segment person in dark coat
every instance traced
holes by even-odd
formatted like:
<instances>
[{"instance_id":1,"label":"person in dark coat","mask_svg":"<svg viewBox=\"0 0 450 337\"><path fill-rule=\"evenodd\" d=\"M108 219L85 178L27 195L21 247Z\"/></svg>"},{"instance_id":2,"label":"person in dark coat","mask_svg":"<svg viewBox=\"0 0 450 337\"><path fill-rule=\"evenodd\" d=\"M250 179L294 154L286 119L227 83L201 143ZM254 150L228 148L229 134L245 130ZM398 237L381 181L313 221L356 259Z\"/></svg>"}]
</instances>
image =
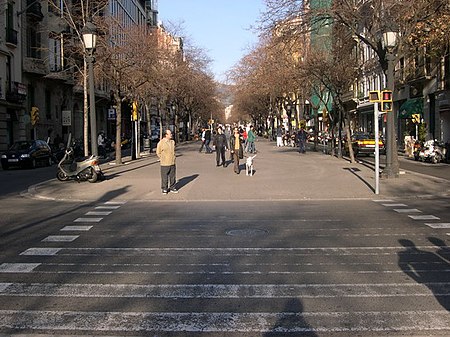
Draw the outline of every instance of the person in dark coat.
<instances>
[{"instance_id":1,"label":"person in dark coat","mask_svg":"<svg viewBox=\"0 0 450 337\"><path fill-rule=\"evenodd\" d=\"M217 133L214 138L213 143L214 146L215 144L216 158L216 165L217 167L221 166L226 167L225 154L226 150L228 147L227 140L225 135L221 126L220 125L217 129Z\"/></svg>"},{"instance_id":2,"label":"person in dark coat","mask_svg":"<svg viewBox=\"0 0 450 337\"><path fill-rule=\"evenodd\" d=\"M234 166L234 171L237 175L238 174L240 173L239 164L239 159L243 159L243 148L244 140L237 127L235 127L233 131L233 134L230 139L230 150L232 154L233 158Z\"/></svg>"},{"instance_id":3,"label":"person in dark coat","mask_svg":"<svg viewBox=\"0 0 450 337\"><path fill-rule=\"evenodd\" d=\"M299 145L299 149L298 152L301 153L305 153L306 151L306 146L307 134L303 127L298 131L297 136L297 141Z\"/></svg>"}]
</instances>

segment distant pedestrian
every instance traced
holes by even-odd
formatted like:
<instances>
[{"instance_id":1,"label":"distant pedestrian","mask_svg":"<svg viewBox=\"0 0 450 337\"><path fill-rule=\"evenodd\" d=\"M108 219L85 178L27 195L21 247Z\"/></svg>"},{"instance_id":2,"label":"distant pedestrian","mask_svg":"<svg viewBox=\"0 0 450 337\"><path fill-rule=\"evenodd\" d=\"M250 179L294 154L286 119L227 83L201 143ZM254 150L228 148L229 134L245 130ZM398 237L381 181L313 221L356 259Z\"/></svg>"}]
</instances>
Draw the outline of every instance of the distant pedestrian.
<instances>
[{"instance_id":1,"label":"distant pedestrian","mask_svg":"<svg viewBox=\"0 0 450 337\"><path fill-rule=\"evenodd\" d=\"M224 133L223 132L222 127L219 126L217 129L217 133L214 138L213 144L215 145L216 157L216 165L217 167L221 166L226 167L226 162L225 153L228 146L226 137Z\"/></svg>"},{"instance_id":2,"label":"distant pedestrian","mask_svg":"<svg viewBox=\"0 0 450 337\"><path fill-rule=\"evenodd\" d=\"M209 145L211 141L211 131L208 127L205 131L205 145L206 153L211 153L213 152Z\"/></svg>"},{"instance_id":3,"label":"distant pedestrian","mask_svg":"<svg viewBox=\"0 0 450 337\"><path fill-rule=\"evenodd\" d=\"M204 128L202 128L201 133L201 142L202 142L201 146L199 150L199 152L203 152L202 151L205 145L206 139L205 137L206 133L206 129Z\"/></svg>"},{"instance_id":4,"label":"distant pedestrian","mask_svg":"<svg viewBox=\"0 0 450 337\"><path fill-rule=\"evenodd\" d=\"M175 161L176 157L175 152L175 143L172 138L172 134L170 130L166 130L165 135L157 144L156 154L160 160L161 178L161 185L162 193L166 195L169 191L173 193L178 193L178 190L176 188L176 168Z\"/></svg>"},{"instance_id":5,"label":"distant pedestrian","mask_svg":"<svg viewBox=\"0 0 450 337\"><path fill-rule=\"evenodd\" d=\"M244 140L237 127L235 127L233 131L233 134L230 140L230 150L232 154L233 158L234 166L234 171L237 175L238 174L240 173L239 164L239 159L243 159L243 148Z\"/></svg>"},{"instance_id":6,"label":"distant pedestrian","mask_svg":"<svg viewBox=\"0 0 450 337\"><path fill-rule=\"evenodd\" d=\"M105 132L101 131L98 136L97 142L98 148L98 152L100 157L106 158L106 157L105 138L104 133Z\"/></svg>"},{"instance_id":7,"label":"distant pedestrian","mask_svg":"<svg viewBox=\"0 0 450 337\"><path fill-rule=\"evenodd\" d=\"M255 145L256 135L255 131L253 126L251 125L247 135L247 152L251 153L255 153L256 151Z\"/></svg>"},{"instance_id":8,"label":"distant pedestrian","mask_svg":"<svg viewBox=\"0 0 450 337\"><path fill-rule=\"evenodd\" d=\"M303 127L297 132L297 140L299 148L298 152L301 153L305 153L306 151L306 146L307 134Z\"/></svg>"},{"instance_id":9,"label":"distant pedestrian","mask_svg":"<svg viewBox=\"0 0 450 337\"><path fill-rule=\"evenodd\" d=\"M283 128L282 130L281 126L278 126L276 130L277 143L277 147L279 147L283 146Z\"/></svg>"}]
</instances>

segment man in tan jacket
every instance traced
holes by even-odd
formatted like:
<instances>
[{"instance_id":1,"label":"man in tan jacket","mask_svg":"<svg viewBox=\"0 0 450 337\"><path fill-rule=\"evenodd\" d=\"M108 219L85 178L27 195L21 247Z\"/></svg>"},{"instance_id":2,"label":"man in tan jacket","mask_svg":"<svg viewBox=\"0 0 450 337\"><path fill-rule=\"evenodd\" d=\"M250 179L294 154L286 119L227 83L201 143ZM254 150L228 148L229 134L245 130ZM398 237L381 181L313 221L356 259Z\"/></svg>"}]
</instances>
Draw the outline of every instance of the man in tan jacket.
<instances>
[{"instance_id":1,"label":"man in tan jacket","mask_svg":"<svg viewBox=\"0 0 450 337\"><path fill-rule=\"evenodd\" d=\"M156 153L160 160L161 176L161 188L163 194L167 194L169 191L173 193L179 193L175 186L176 182L175 147L175 143L172 138L172 134L170 130L166 130L164 137L158 142L157 146Z\"/></svg>"}]
</instances>

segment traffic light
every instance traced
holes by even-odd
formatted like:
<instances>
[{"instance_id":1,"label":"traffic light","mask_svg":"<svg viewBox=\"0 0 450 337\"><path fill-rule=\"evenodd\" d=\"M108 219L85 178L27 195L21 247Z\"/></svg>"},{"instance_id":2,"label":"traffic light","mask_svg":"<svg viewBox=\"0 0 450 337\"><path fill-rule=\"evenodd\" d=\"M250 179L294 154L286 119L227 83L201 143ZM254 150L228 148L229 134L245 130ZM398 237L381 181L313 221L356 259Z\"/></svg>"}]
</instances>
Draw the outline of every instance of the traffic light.
<instances>
[{"instance_id":1,"label":"traffic light","mask_svg":"<svg viewBox=\"0 0 450 337\"><path fill-rule=\"evenodd\" d=\"M419 124L420 123L421 115L419 114L412 114L411 118L413 123L415 124Z\"/></svg>"},{"instance_id":2,"label":"traffic light","mask_svg":"<svg viewBox=\"0 0 450 337\"><path fill-rule=\"evenodd\" d=\"M39 122L40 118L39 113L39 109L36 107L32 107L31 110L30 114L31 120L31 125L33 126Z\"/></svg>"},{"instance_id":3,"label":"traffic light","mask_svg":"<svg viewBox=\"0 0 450 337\"><path fill-rule=\"evenodd\" d=\"M376 103L380 102L380 92L379 90L375 90L373 91L369 91L369 102L372 103Z\"/></svg>"},{"instance_id":4,"label":"traffic light","mask_svg":"<svg viewBox=\"0 0 450 337\"><path fill-rule=\"evenodd\" d=\"M380 109L381 111L386 112L391 112L393 109L393 95L391 90L384 90L381 92Z\"/></svg>"},{"instance_id":5,"label":"traffic light","mask_svg":"<svg viewBox=\"0 0 450 337\"><path fill-rule=\"evenodd\" d=\"M138 119L138 106L136 101L133 101L132 106L132 121L137 121Z\"/></svg>"}]
</instances>

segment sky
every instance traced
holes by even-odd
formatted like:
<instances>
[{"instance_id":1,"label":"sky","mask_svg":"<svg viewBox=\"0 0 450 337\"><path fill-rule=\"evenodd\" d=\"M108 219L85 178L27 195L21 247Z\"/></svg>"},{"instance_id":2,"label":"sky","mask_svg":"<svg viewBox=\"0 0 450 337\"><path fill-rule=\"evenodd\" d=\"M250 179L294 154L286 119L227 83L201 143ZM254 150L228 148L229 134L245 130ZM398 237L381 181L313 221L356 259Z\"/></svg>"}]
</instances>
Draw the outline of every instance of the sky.
<instances>
[{"instance_id":1,"label":"sky","mask_svg":"<svg viewBox=\"0 0 450 337\"><path fill-rule=\"evenodd\" d=\"M185 35L194 46L202 48L212 60L211 68L217 81L225 82L226 78L225 72L231 69L244 55L248 53L258 40L257 34L250 28L256 25L261 13L265 9L264 0L158 0L159 20L170 29L170 25L181 26L183 30L181 36Z\"/></svg>"}]
</instances>

